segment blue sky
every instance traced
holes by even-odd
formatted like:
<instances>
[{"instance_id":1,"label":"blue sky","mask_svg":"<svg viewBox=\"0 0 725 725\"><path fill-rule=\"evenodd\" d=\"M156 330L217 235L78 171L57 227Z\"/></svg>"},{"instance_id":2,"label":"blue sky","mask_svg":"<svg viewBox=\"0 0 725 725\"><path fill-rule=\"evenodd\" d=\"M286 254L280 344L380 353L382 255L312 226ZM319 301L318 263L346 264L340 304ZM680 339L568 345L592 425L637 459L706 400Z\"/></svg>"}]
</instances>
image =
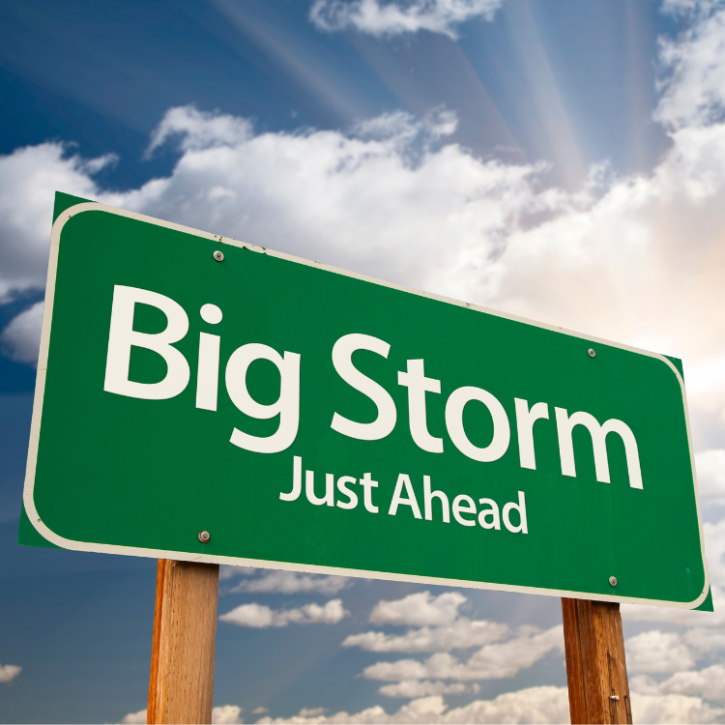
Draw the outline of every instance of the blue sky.
<instances>
[{"instance_id":1,"label":"blue sky","mask_svg":"<svg viewBox=\"0 0 725 725\"><path fill-rule=\"evenodd\" d=\"M680 614L653 608L623 607L635 718L641 721L724 722L725 714L725 347L721 310L725 308L725 3L719 0L233 0L105 3L25 0L0 6L0 701L0 720L12 722L140 722L147 694L156 562L140 559L21 547L15 544L25 465L54 190L63 191L389 280L682 358L685 369L716 614ZM498 722L506 712L523 721L559 722L567 716L560 605L554 598L224 569L220 593L218 624L215 693L217 723L294 717L300 722ZM309 623L262 626L292 608Z\"/></svg>"}]
</instances>

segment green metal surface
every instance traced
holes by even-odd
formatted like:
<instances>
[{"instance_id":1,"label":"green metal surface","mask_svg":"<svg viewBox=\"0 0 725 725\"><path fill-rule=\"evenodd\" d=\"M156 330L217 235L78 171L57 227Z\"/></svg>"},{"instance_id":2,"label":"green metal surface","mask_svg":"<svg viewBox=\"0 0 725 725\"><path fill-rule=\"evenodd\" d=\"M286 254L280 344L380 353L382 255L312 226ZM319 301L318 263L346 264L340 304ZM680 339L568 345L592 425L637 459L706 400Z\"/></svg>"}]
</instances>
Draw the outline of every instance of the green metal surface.
<instances>
[{"instance_id":1,"label":"green metal surface","mask_svg":"<svg viewBox=\"0 0 725 725\"><path fill-rule=\"evenodd\" d=\"M448 303L142 221L99 210L79 213L64 224L61 237L33 499L40 519L54 534L103 549L109 545L375 572L399 578L422 576L514 587L694 604L707 588L687 426L679 375L662 359ZM181 394L166 400L137 399L103 391L114 285L124 285L163 294L182 306L190 319L189 333L175 345L191 367L191 381ZM226 392L223 369L233 351L250 342L301 355L299 429L292 445L277 454L254 453L229 443L234 427L252 436L268 436L276 432L280 419L258 420L239 412ZM485 464L465 456L452 442L445 424L445 405L452 391L473 385L494 395L504 407L511 426L511 443L502 458ZM501 508L524 491L528 534L442 522L439 501L433 501L433 520L416 519L410 506L402 505L394 516L387 512L400 473L408 475L423 511L423 475L452 501L459 494L495 500ZM395 429L382 440L364 441L345 436L330 428L334 413L365 424L376 419L375 404L340 378L330 356L336 340L352 332L373 336L390 344L388 359L364 349L353 354L353 365L392 395L398 413ZM596 481L591 435L580 425L573 430L577 477L562 475L554 407L590 413L600 422L619 418L635 433L644 488L630 487L624 447L616 433L606 437L612 484ZM323 496L325 473L361 479L367 471L379 485L372 494L379 513L369 513L361 501L355 509L312 505L303 494L294 502L279 500L292 486L294 455L315 473L317 496ZM408 360L425 360L425 375L441 381L441 394L426 394L428 431L443 440L444 453L423 452L412 440L408 417L408 390L397 382ZM196 371L200 331L221 336L218 411L196 409ZM549 419L535 423L536 471L520 466L514 397L549 404ZM280 375L271 363L261 360L250 365L247 381L251 397L266 405L279 397ZM130 379L151 384L164 378L167 366L157 353L133 347ZM462 417L469 440L481 448L491 440L494 426L485 406L472 401ZM157 308L137 304L133 329L154 334L164 329L167 320ZM225 316L218 326L203 322L198 311L207 302L219 306ZM206 545L196 538L202 528L212 534ZM211 256L219 248L225 253L221 264Z\"/></svg>"}]
</instances>

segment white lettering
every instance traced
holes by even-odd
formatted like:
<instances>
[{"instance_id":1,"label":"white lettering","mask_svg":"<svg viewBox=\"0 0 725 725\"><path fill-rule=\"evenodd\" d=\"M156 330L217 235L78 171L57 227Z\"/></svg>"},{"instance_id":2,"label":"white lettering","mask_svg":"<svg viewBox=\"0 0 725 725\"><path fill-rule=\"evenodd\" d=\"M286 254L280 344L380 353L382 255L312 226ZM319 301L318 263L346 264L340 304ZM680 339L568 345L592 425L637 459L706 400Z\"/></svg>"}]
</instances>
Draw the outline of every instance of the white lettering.
<instances>
[{"instance_id":1,"label":"white lettering","mask_svg":"<svg viewBox=\"0 0 725 725\"><path fill-rule=\"evenodd\" d=\"M284 501L295 501L300 496L302 488L302 458L298 456L294 456L293 463L293 487L291 492L285 493L280 492L279 498Z\"/></svg>"},{"instance_id":2,"label":"white lettering","mask_svg":"<svg viewBox=\"0 0 725 725\"><path fill-rule=\"evenodd\" d=\"M474 500L469 495L459 495L454 498L452 509L454 517L459 524L469 527L475 526L476 521L463 518L461 514L466 513L476 516L476 508Z\"/></svg>"},{"instance_id":3,"label":"white lettering","mask_svg":"<svg viewBox=\"0 0 725 725\"><path fill-rule=\"evenodd\" d=\"M441 384L439 380L424 377L424 360L407 360L407 372L398 372L398 384L408 388L409 418L409 424L412 437L417 446L423 450L434 453L443 453L443 439L431 436L427 427L426 392L441 394Z\"/></svg>"},{"instance_id":4,"label":"white lettering","mask_svg":"<svg viewBox=\"0 0 725 725\"><path fill-rule=\"evenodd\" d=\"M309 469L306 473L305 485L306 483L306 495L309 502L316 506L326 505L331 507L334 506L334 474L326 474L325 483L325 496L322 498L318 498L315 493L314 486L314 472Z\"/></svg>"},{"instance_id":5,"label":"white lettering","mask_svg":"<svg viewBox=\"0 0 725 725\"><path fill-rule=\"evenodd\" d=\"M504 505L503 512L503 518L506 528L513 533L523 532L521 533L528 534L525 501L525 497L524 492L518 491L518 504L512 502ZM520 518L520 523L518 526L514 526L510 520L510 512L514 510L518 511Z\"/></svg>"},{"instance_id":6,"label":"white lettering","mask_svg":"<svg viewBox=\"0 0 725 725\"><path fill-rule=\"evenodd\" d=\"M270 419L279 414L280 420L278 430L270 437L257 437L249 435L235 428L230 439L233 444L244 449L261 453L276 453L287 449L295 441L299 424L299 396L300 354L285 352L283 357L271 347L256 343L251 343L242 346L233 353L227 363L225 377L227 391L233 403L243 413L256 419ZM249 365L256 360L268 360L276 366L280 374L280 393L277 402L264 406L251 398L247 387L246 378Z\"/></svg>"},{"instance_id":7,"label":"white lettering","mask_svg":"<svg viewBox=\"0 0 725 725\"><path fill-rule=\"evenodd\" d=\"M447 428L452 441L463 454L474 460L482 462L491 462L499 459L506 453L510 440L510 427L506 413L502 405L491 393L476 387L462 387L453 392L449 398L446 405L445 416ZM487 408L492 418L494 431L490 444L484 448L480 448L472 444L468 438L463 426L463 412L466 404L473 400L482 402Z\"/></svg>"},{"instance_id":8,"label":"white lettering","mask_svg":"<svg viewBox=\"0 0 725 725\"><path fill-rule=\"evenodd\" d=\"M372 489L378 487L378 482L373 480L370 473L365 473L363 477L359 482L364 488L364 505L366 510L371 513L378 513L379 508L372 503Z\"/></svg>"},{"instance_id":9,"label":"white lettering","mask_svg":"<svg viewBox=\"0 0 725 725\"><path fill-rule=\"evenodd\" d=\"M576 477L576 471L572 435L573 428L577 425L583 425L590 433L592 440L597 481L611 484L606 443L606 436L613 432L618 434L624 443L630 487L637 489L643 489L641 469L636 439L630 428L622 420L610 419L602 425L591 415L585 412L577 412L569 416L566 409L555 408L561 461L562 475Z\"/></svg>"},{"instance_id":10,"label":"white lettering","mask_svg":"<svg viewBox=\"0 0 725 725\"><path fill-rule=\"evenodd\" d=\"M417 520L422 518L420 510L409 476L405 474L399 474L393 496L388 513L390 515L395 516L399 505L406 505L411 507L414 516ZM402 488L405 487L408 498L402 498Z\"/></svg>"},{"instance_id":11,"label":"white lettering","mask_svg":"<svg viewBox=\"0 0 725 725\"><path fill-rule=\"evenodd\" d=\"M217 411L219 367L220 336L200 332L197 377L196 408L212 411ZM200 310L200 317L209 324L217 324L222 321L223 315L221 309L217 306L212 304L204 304Z\"/></svg>"},{"instance_id":12,"label":"white lettering","mask_svg":"<svg viewBox=\"0 0 725 725\"><path fill-rule=\"evenodd\" d=\"M484 505L488 505L489 508L483 509L480 512L478 518L479 525L483 528L488 530L492 529L501 530L499 508L496 502L489 498L479 498L479 504ZM491 516L491 522L487 521L487 517Z\"/></svg>"},{"instance_id":13,"label":"white lettering","mask_svg":"<svg viewBox=\"0 0 725 725\"><path fill-rule=\"evenodd\" d=\"M358 350L367 350L387 358L391 346L382 340L368 335L352 333L341 337L335 344L332 351L332 358L335 369L342 379L352 387L365 395L377 405L378 413L376 420L370 423L359 423L348 419L335 412L331 425L332 429L348 437L367 441L383 439L391 433L396 424L397 414L393 399L384 388L355 368L352 361L352 353Z\"/></svg>"},{"instance_id":14,"label":"white lettering","mask_svg":"<svg viewBox=\"0 0 725 725\"><path fill-rule=\"evenodd\" d=\"M438 498L441 503L442 511L442 520L446 523L450 523L449 501L447 495L442 491L431 491L431 482L429 476L424 476L424 508L426 520L432 520L432 498Z\"/></svg>"},{"instance_id":15,"label":"white lettering","mask_svg":"<svg viewBox=\"0 0 725 725\"><path fill-rule=\"evenodd\" d=\"M190 378L190 367L184 355L171 345L185 337L189 327L188 317L180 305L168 297L143 289L115 284L112 306L104 385L104 391L129 397L152 400L171 399L185 390ZM155 352L165 360L168 369L164 379L156 383L141 383L128 380L132 347L144 348ZM133 331L135 304L145 304L156 308L163 312L167 319L167 327L161 332L152 334Z\"/></svg>"},{"instance_id":16,"label":"white lettering","mask_svg":"<svg viewBox=\"0 0 725 725\"><path fill-rule=\"evenodd\" d=\"M548 405L543 402L537 403L529 410L527 401L515 397L516 420L519 445L520 464L522 468L536 470L536 464L535 450L533 432L534 423L540 419L549 419L549 414Z\"/></svg>"},{"instance_id":17,"label":"white lettering","mask_svg":"<svg viewBox=\"0 0 725 725\"><path fill-rule=\"evenodd\" d=\"M337 507L348 510L356 508L358 504L358 497L356 493L347 488L347 484L351 485L356 483L356 479L349 476L343 476L338 479L337 484L338 490L350 500L347 502L337 501Z\"/></svg>"}]
</instances>

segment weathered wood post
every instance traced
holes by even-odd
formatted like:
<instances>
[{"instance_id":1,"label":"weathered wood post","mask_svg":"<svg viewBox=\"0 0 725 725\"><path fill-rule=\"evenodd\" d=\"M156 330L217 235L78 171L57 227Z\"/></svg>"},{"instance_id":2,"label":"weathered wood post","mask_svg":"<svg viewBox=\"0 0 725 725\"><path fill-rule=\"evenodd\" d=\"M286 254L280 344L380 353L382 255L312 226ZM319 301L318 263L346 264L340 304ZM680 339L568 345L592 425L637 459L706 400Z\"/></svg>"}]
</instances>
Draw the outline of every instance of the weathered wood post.
<instances>
[{"instance_id":1,"label":"weathered wood post","mask_svg":"<svg viewBox=\"0 0 725 725\"><path fill-rule=\"evenodd\" d=\"M632 723L631 705L626 666L624 643L620 607L618 603L562 598L562 604L571 723Z\"/></svg>"},{"instance_id":2,"label":"weathered wood post","mask_svg":"<svg viewBox=\"0 0 725 725\"><path fill-rule=\"evenodd\" d=\"M219 565L184 562L158 559L150 681L147 715L147 723L211 723L213 696L215 642L218 594Z\"/></svg>"}]
</instances>

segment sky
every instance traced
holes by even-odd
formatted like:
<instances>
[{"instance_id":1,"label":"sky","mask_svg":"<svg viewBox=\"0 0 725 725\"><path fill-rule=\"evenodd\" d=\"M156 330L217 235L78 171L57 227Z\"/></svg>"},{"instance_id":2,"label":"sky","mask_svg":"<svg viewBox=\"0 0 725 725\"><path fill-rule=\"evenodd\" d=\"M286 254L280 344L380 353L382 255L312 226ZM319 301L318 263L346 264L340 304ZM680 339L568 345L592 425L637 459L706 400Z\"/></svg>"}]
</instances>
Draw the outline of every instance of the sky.
<instances>
[{"instance_id":1,"label":"sky","mask_svg":"<svg viewBox=\"0 0 725 725\"><path fill-rule=\"evenodd\" d=\"M6 722L145 722L155 585L154 560L16 546L55 190L431 292L680 358L684 365L715 614L622 605L634 722L725 722L725 283L725 2L717 0L229 0L116 2L7 0L0 7L0 720ZM225 567L221 571L213 717L216 722L560 722L569 720L559 599L548 597Z\"/></svg>"}]
</instances>

